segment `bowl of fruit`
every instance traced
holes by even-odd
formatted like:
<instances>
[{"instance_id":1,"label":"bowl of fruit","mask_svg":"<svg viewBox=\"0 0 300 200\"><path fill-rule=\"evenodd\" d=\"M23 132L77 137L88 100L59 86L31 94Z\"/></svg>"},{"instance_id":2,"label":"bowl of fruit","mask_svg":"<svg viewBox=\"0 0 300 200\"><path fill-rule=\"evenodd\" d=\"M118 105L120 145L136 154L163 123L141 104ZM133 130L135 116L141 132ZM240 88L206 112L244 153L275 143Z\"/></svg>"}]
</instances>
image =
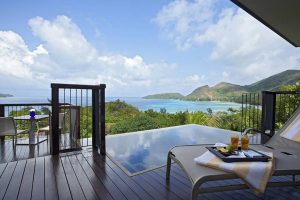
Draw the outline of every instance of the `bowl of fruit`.
<instances>
[{"instance_id":1,"label":"bowl of fruit","mask_svg":"<svg viewBox=\"0 0 300 200\"><path fill-rule=\"evenodd\" d=\"M219 152L225 156L233 155L237 155L238 153L238 152L233 150L232 146L229 144L225 147L217 147L218 152Z\"/></svg>"}]
</instances>

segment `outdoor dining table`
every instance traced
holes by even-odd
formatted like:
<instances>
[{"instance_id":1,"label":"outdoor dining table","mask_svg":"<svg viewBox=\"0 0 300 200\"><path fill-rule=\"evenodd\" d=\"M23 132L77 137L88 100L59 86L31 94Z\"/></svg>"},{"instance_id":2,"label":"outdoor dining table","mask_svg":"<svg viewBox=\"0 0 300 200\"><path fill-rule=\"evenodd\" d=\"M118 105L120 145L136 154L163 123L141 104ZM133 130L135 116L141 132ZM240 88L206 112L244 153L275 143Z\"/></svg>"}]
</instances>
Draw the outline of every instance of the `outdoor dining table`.
<instances>
[{"instance_id":1,"label":"outdoor dining table","mask_svg":"<svg viewBox=\"0 0 300 200\"><path fill-rule=\"evenodd\" d=\"M22 140L22 142L20 143L17 142L16 145L36 145L47 140L47 138L41 138L38 136L36 137L34 133L35 125L38 121L49 118L49 115L34 115L36 116L32 118L31 116L27 115L22 115L24 116L20 116L14 117L14 120L21 120L30 121L29 138L28 140Z\"/></svg>"}]
</instances>

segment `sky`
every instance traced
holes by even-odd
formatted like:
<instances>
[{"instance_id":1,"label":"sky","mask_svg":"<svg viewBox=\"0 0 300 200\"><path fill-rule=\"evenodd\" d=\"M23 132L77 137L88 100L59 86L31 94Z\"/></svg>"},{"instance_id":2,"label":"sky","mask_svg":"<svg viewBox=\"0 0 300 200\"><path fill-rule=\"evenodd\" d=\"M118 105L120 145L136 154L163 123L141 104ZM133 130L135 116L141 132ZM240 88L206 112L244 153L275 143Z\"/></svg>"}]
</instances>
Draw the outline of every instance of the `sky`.
<instances>
[{"instance_id":1,"label":"sky","mask_svg":"<svg viewBox=\"0 0 300 200\"><path fill-rule=\"evenodd\" d=\"M223 81L237 84L246 85L288 69L300 69L300 51L228 0L168 0L152 1L130 0L45 0L41 1L33 0L20 1L12 0L1 0L0 12L0 93L9 93L17 96L50 95L50 83L98 84L103 83L107 85L106 94L110 96L138 97L150 94L168 92L179 92L186 95L199 86L206 85L212 86Z\"/></svg>"}]
</instances>

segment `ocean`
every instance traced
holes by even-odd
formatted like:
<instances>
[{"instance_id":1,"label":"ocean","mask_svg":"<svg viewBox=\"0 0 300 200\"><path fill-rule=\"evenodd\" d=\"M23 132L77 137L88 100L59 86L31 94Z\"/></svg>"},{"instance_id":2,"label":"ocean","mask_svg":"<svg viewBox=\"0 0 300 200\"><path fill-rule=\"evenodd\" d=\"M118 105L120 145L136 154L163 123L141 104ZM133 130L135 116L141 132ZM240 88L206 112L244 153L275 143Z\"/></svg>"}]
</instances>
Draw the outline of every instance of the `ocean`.
<instances>
[{"instance_id":1,"label":"ocean","mask_svg":"<svg viewBox=\"0 0 300 200\"><path fill-rule=\"evenodd\" d=\"M207 108L211 108L213 112L226 111L230 108L239 109L241 106L241 104L230 102L208 101L185 101L181 100L163 99L144 99L140 97L106 97L106 102L114 101L118 99L132 105L137 108L141 111L146 111L144 110L152 109L159 112L161 108L165 108L168 113L175 113L181 111L187 111L191 112L198 111L202 111L207 112ZM8 97L6 98L0 98L0 104L13 103L47 103L50 98L44 97ZM71 103L75 104L76 99L71 99ZM67 96L65 102L69 103ZM76 101L79 105L80 100ZM89 99L88 102L92 102ZM85 105L85 98L84 101L84 105Z\"/></svg>"}]
</instances>

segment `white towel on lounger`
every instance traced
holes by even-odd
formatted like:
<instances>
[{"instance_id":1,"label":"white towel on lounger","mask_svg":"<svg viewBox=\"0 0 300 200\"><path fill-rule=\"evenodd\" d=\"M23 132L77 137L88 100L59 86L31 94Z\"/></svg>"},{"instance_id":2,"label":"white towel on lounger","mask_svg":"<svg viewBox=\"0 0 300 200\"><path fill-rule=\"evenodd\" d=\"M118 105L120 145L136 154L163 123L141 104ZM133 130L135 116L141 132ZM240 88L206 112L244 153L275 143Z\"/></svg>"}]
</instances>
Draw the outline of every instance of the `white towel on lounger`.
<instances>
[{"instance_id":1,"label":"white towel on lounger","mask_svg":"<svg viewBox=\"0 0 300 200\"><path fill-rule=\"evenodd\" d=\"M267 162L236 162L228 163L223 161L219 158L209 151L208 151L200 156L194 159L195 163L216 169L222 170L227 172L231 172L235 174L243 180L244 180L247 185L256 192L263 193L265 189L269 179L273 175L275 163L274 165L273 153L263 153L273 158Z\"/></svg>"}]
</instances>

